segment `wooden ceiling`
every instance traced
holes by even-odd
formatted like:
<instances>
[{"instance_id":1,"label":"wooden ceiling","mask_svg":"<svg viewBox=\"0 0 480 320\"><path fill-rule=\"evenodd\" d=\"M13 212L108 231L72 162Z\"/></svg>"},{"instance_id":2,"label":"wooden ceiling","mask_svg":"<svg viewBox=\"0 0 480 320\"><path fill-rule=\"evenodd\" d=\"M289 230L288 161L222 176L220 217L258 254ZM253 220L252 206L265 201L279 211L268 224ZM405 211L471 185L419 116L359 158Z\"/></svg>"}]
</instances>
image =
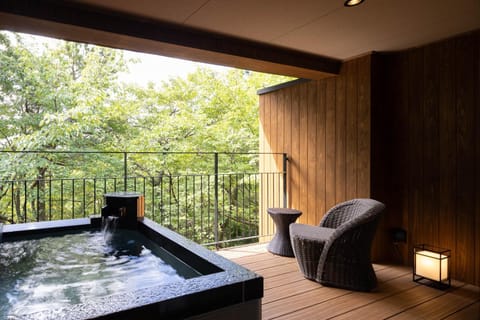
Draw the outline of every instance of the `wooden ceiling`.
<instances>
[{"instance_id":1,"label":"wooden ceiling","mask_svg":"<svg viewBox=\"0 0 480 320\"><path fill-rule=\"evenodd\" d=\"M0 5L0 28L9 30L27 32L133 50L266 72L277 73L307 78L321 78L337 74L343 60L374 51L395 51L421 45L480 28L480 0L367 0L358 7L348 8L343 6L343 0L186 0L77 0L73 1L39 0L1 0Z\"/></svg>"}]
</instances>

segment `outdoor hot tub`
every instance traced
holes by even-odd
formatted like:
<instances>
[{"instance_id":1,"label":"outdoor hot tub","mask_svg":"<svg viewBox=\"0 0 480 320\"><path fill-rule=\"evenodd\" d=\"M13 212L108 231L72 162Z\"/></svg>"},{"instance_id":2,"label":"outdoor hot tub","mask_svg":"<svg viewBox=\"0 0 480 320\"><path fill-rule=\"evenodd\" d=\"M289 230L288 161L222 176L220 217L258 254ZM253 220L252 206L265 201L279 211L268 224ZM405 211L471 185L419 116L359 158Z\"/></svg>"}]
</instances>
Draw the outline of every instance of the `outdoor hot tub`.
<instances>
[{"instance_id":1,"label":"outdoor hot tub","mask_svg":"<svg viewBox=\"0 0 480 320\"><path fill-rule=\"evenodd\" d=\"M261 319L261 299L263 295L263 278L256 274L173 232L146 218L141 218L134 222L135 226L127 231L137 233L148 240L151 251L164 251L164 260L175 260L180 264L179 277L167 274L168 281L164 282L153 279L139 285L136 280L122 279L128 289L123 288L103 296L81 299L80 303L70 302L62 305L47 303L41 308L33 312L27 309L24 313L17 310L13 313L0 314L0 318L13 319L181 319ZM86 233L95 235L101 229L102 217L10 225L0 226L0 260L3 246L19 243L23 246L24 241L33 241L53 236L52 241L63 236L72 237ZM0 270L0 284L7 284L8 270ZM98 289L102 287L102 283L92 286ZM8 268L0 263L0 268ZM114 256L111 261L117 261Z\"/></svg>"}]
</instances>

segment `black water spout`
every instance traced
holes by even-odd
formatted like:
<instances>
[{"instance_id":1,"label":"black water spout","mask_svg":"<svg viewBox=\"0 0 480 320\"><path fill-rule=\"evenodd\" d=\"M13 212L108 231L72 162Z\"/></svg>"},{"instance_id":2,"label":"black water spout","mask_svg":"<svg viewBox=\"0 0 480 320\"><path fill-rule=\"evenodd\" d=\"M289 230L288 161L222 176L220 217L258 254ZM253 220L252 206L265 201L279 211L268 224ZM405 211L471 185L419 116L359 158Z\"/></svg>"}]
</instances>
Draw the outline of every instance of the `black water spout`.
<instances>
[{"instance_id":1,"label":"black water spout","mask_svg":"<svg viewBox=\"0 0 480 320\"><path fill-rule=\"evenodd\" d=\"M102 219L103 219L109 216L113 216L118 217L118 223L116 227L128 229L137 229L137 220L143 219L144 211L144 198L142 194L134 192L114 192L104 194L105 201L105 205L102 209Z\"/></svg>"}]
</instances>

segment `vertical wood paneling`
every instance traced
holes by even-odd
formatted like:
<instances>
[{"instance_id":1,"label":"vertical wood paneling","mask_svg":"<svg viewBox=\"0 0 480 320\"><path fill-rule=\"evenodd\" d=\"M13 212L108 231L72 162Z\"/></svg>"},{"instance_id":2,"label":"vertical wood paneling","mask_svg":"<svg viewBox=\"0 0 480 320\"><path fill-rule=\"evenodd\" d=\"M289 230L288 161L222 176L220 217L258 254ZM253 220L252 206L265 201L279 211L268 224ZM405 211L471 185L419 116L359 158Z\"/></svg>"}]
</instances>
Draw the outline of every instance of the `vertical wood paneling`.
<instances>
[{"instance_id":1,"label":"vertical wood paneling","mask_svg":"<svg viewBox=\"0 0 480 320\"><path fill-rule=\"evenodd\" d=\"M281 128L285 128L285 121L286 115L285 111L286 107L285 95L282 91L277 96L277 101L276 112L278 128L277 135L277 148L274 150L278 150L287 143L284 141L287 139L286 134L286 130L281 130ZM279 173L282 169L283 165L279 156L275 157L277 169ZM283 203L283 199L279 199L281 204Z\"/></svg>"},{"instance_id":2,"label":"vertical wood paneling","mask_svg":"<svg viewBox=\"0 0 480 320\"><path fill-rule=\"evenodd\" d=\"M358 116L357 111L358 89L357 90L358 79L357 60L353 60L345 63L346 67L346 92L345 96L346 102L346 160L345 158L346 165L346 190L345 199L351 199L357 197L357 150L358 152L357 138L358 128L357 130Z\"/></svg>"},{"instance_id":3,"label":"vertical wood paneling","mask_svg":"<svg viewBox=\"0 0 480 320\"><path fill-rule=\"evenodd\" d=\"M299 86L289 88L291 92L292 116L292 127L291 132L292 138L292 142L290 154L291 180L290 178L291 188L291 207L299 209L304 211L304 205L299 201L300 197L300 189L299 191L300 183L305 183L300 181L299 182L300 172L300 157L301 159L300 150L300 103L300 91ZM307 218L305 214L302 218L304 220Z\"/></svg>"},{"instance_id":4,"label":"vertical wood paneling","mask_svg":"<svg viewBox=\"0 0 480 320\"><path fill-rule=\"evenodd\" d=\"M475 269L475 283L480 286L480 214L480 163L479 165L480 157L480 88L480 32L477 32L474 39L475 49L475 59L473 69L476 74L474 86L475 90L475 116L476 131L475 135L476 147L476 153L475 157L476 165L476 176L475 181L476 185L475 187L476 191L475 198L476 200L475 213L475 266L478 266Z\"/></svg>"},{"instance_id":5,"label":"vertical wood paneling","mask_svg":"<svg viewBox=\"0 0 480 320\"><path fill-rule=\"evenodd\" d=\"M275 115L277 118L276 122L277 124L278 134L276 138L276 145L274 150L276 150L285 144L285 131L280 129L284 127L285 111L284 104L285 106L284 95L280 94L276 96L275 109ZM283 205L283 196L277 196L281 193L283 181L283 177L278 176L274 174L275 184L275 191L276 197L274 206L277 207ZM281 172L283 167L281 157L280 155L273 156L274 160L275 170L272 172Z\"/></svg>"},{"instance_id":6,"label":"vertical wood paneling","mask_svg":"<svg viewBox=\"0 0 480 320\"><path fill-rule=\"evenodd\" d=\"M374 187L372 191L372 196L383 200L388 206L384 229L387 233L384 240L381 256L396 263L408 263L412 250L402 243L393 243L391 235L387 231L401 226L408 225L409 217L408 213L409 203L408 183L410 179L409 169L411 165L408 161L411 157L408 147L411 138L404 132L409 132L410 124L408 108L401 106L408 106L408 95L403 93L408 93L409 81L407 76L409 56L396 54L381 57L381 64L373 73L378 75L380 72L379 67L386 72L379 77L380 84L375 84L375 96L377 100L380 95L380 101L385 112L381 118L382 128L375 124L374 129L378 136L386 137L379 146L373 147L377 154L381 155L379 160L372 167L372 178L378 179L380 174L382 178L382 184L378 185L374 180ZM381 173L379 171L379 162L383 162ZM395 81L396 85L391 87L390 84ZM407 238L411 237L412 233L408 232ZM376 117L378 112L374 110ZM391 190L395 190L394 194Z\"/></svg>"},{"instance_id":7,"label":"vertical wood paneling","mask_svg":"<svg viewBox=\"0 0 480 320\"><path fill-rule=\"evenodd\" d=\"M282 205L281 188L281 180L278 174L271 174L269 183L272 187L270 189L272 202L269 207L277 207ZM275 97L271 97L270 103L271 107L271 114L274 125L275 123L277 133L283 125L283 118L282 114L278 112L277 107L281 102L281 96L277 96ZM277 155L273 155L269 158L271 159L270 172L280 172L282 169L280 157ZM272 150L277 150L283 144L283 140L281 140L281 135L277 135L273 140ZM273 221L271 228L274 229Z\"/></svg>"},{"instance_id":8,"label":"vertical wood paneling","mask_svg":"<svg viewBox=\"0 0 480 320\"><path fill-rule=\"evenodd\" d=\"M271 121L264 129L273 152L285 152L289 154L288 174L288 184L289 206L303 211L300 222L317 225L326 211L339 202L356 197L369 197L370 179L370 57L364 57L346 63L339 77L301 83L262 95L269 96L272 109L265 113L265 121Z\"/></svg>"},{"instance_id":9,"label":"vertical wood paneling","mask_svg":"<svg viewBox=\"0 0 480 320\"><path fill-rule=\"evenodd\" d=\"M317 124L316 128L317 132L317 143L316 141L317 150L316 154L317 159L316 166L316 203L317 209L314 220L315 221L319 222L326 211L326 80L321 82L317 82L317 101L318 105L316 122Z\"/></svg>"},{"instance_id":10,"label":"vertical wood paneling","mask_svg":"<svg viewBox=\"0 0 480 320\"><path fill-rule=\"evenodd\" d=\"M321 147L317 140L317 130L318 126L317 121L317 116L319 112L317 96L317 82L310 82L305 85L307 89L307 131L307 168L306 173L307 182L306 184L308 188L307 193L307 210L308 214L307 223L312 225L318 223L317 216L317 173L316 166L318 161L317 158L317 148L321 148Z\"/></svg>"},{"instance_id":11,"label":"vertical wood paneling","mask_svg":"<svg viewBox=\"0 0 480 320\"><path fill-rule=\"evenodd\" d=\"M387 63L385 55L379 54L375 54L372 58L371 67L374 72L372 72L372 82L374 85L373 90L379 93L372 99L371 113L372 111L371 125L376 130L372 135L371 144L371 164L375 169L375 175L372 176L371 185L375 187L372 191L372 197L376 199L381 199L384 203L388 203L387 212L392 204L384 186L390 181L395 179L394 174L389 172L389 163L395 159L390 158L391 139L396 137L384 133L380 134L375 134L375 132L387 132L386 128L391 125L388 121L394 116L392 106L384 102L385 98L391 95L391 90L387 84L391 76L386 67ZM392 216L384 213L379 225L375 238L374 245L372 251L374 257L380 256L384 259L390 259L398 251L394 247L389 234L387 230L392 226ZM379 77L383 81L377 81Z\"/></svg>"},{"instance_id":12,"label":"vertical wood paneling","mask_svg":"<svg viewBox=\"0 0 480 320\"><path fill-rule=\"evenodd\" d=\"M406 54L396 55L396 65L391 75L390 83L397 83L394 89L392 96L395 100L395 111L397 122L393 134L397 136L396 143L398 154L391 152L391 159L397 161L392 165L394 176L394 180L393 190L399 190L399 200L396 207L390 208L395 218L395 223L391 226L396 227L402 226L407 232L407 244L412 244L412 233L403 226L409 226L411 222L409 212L409 189L408 180L404 179L408 176L409 165L408 161L411 152L409 148L409 135L404 133L408 131L409 115L409 109L401 106L408 106L408 96L400 93L408 92L409 80L406 74L408 71L408 64L409 60ZM413 260L413 251L410 245L399 245L403 251L402 262L412 264ZM396 194L387 189L390 194L394 198Z\"/></svg>"},{"instance_id":13,"label":"vertical wood paneling","mask_svg":"<svg viewBox=\"0 0 480 320\"><path fill-rule=\"evenodd\" d=\"M270 110L269 116L271 120L270 129L277 133L281 126L279 123L278 113L276 109L279 100L278 95L270 96L269 106ZM279 199L278 198L278 192L275 192L278 187L277 183L275 183L275 175L268 175L269 197L270 200L269 207L277 207ZM276 152L273 150L278 150L279 145L278 139L279 135L278 134L270 139L270 145L272 152ZM275 165L275 156L271 156L269 168L273 168L269 172L275 172L277 169Z\"/></svg>"},{"instance_id":14,"label":"vertical wood paneling","mask_svg":"<svg viewBox=\"0 0 480 320\"><path fill-rule=\"evenodd\" d=\"M270 113L270 96L265 95L260 97L259 102L259 118L260 126L259 130L260 138L259 144L261 152L272 152L269 143L270 121L267 120ZM260 200L259 231L260 235L268 235L272 232L269 230L270 220L266 214L264 214L269 205L268 200L268 183L263 175L260 178ZM269 170L270 160L268 155L261 155L259 165L261 173ZM268 240L263 238L260 240Z\"/></svg>"},{"instance_id":15,"label":"vertical wood paneling","mask_svg":"<svg viewBox=\"0 0 480 320\"><path fill-rule=\"evenodd\" d=\"M297 177L299 192L298 204L302 206L307 222L310 220L309 217L308 196L307 198L308 191L311 187L308 183L308 178L309 174L308 169L308 157L309 153L308 142L308 134L309 130L308 125L308 83L304 83L298 86L299 116L299 123L298 132L299 138L298 145L299 143L298 155L294 158L299 162L298 179Z\"/></svg>"},{"instance_id":16,"label":"vertical wood paneling","mask_svg":"<svg viewBox=\"0 0 480 320\"><path fill-rule=\"evenodd\" d=\"M424 190L423 199L423 211L424 218L422 224L426 235L425 242L437 246L439 245L438 232L438 217L439 213L438 200L438 173L440 172L438 163L439 147L439 122L438 113L439 97L437 92L439 85L439 45L433 45L425 48L423 60L424 68L424 93L423 128L424 142L422 163L424 176L422 189Z\"/></svg>"},{"instance_id":17,"label":"vertical wood paneling","mask_svg":"<svg viewBox=\"0 0 480 320\"><path fill-rule=\"evenodd\" d=\"M358 170L357 175L357 184L356 188L358 197L362 198L366 198L370 197L370 181L371 159L371 56L367 56L358 59L357 67L358 73L357 95L358 94L357 102L358 106L357 117L358 117L357 126L358 131L357 135L358 139L357 143L358 147L357 152L357 166Z\"/></svg>"},{"instance_id":18,"label":"vertical wood paneling","mask_svg":"<svg viewBox=\"0 0 480 320\"><path fill-rule=\"evenodd\" d=\"M345 62L340 76L273 91L263 96L278 96L277 100L261 98L260 107L268 109L268 101L272 102L271 110L260 110L266 140L278 139L273 152L285 152L289 154L289 179L288 183L289 205L304 211L301 222L316 224L327 210L339 201L355 197L373 197L386 203L387 211L379 231L373 257L377 259L395 259L412 264L412 246L423 242L452 249L452 277L480 286L480 175L480 48L480 32L473 33L438 43L402 52L387 54L381 70L372 63L372 55ZM393 227L401 227L407 231L407 244L398 246L401 255L396 254L388 232ZM282 109L274 121L271 117L276 107Z\"/></svg>"},{"instance_id":19,"label":"vertical wood paneling","mask_svg":"<svg viewBox=\"0 0 480 320\"><path fill-rule=\"evenodd\" d=\"M442 42L439 51L439 64L437 67L442 71L439 76L439 85L438 89L439 103L439 138L440 146L438 164L442 173L439 177L439 213L438 218L439 222L439 246L445 248L450 248L452 251L452 258L451 270L452 274L456 274L456 253L455 249L456 227L455 217L456 197L456 132L455 93L455 41Z\"/></svg>"},{"instance_id":20,"label":"vertical wood paneling","mask_svg":"<svg viewBox=\"0 0 480 320\"><path fill-rule=\"evenodd\" d=\"M276 97L270 96L268 100L266 100L267 106L266 118L269 123L268 130L273 131L277 130L276 121L274 117L275 113L275 109ZM273 192L274 185L271 180L271 176L267 174L264 179L266 185L267 197L268 201L266 201L267 205L263 212L266 212L266 208L275 206L274 199L274 190ZM266 215L266 219L267 234L270 235L274 233L274 224L272 220ZM268 154L268 167L267 172L271 172L275 170L274 156ZM276 136L269 139L268 148L269 152L274 152L277 142L276 143L277 136Z\"/></svg>"},{"instance_id":21,"label":"vertical wood paneling","mask_svg":"<svg viewBox=\"0 0 480 320\"><path fill-rule=\"evenodd\" d=\"M285 114L284 123L284 128L285 134L283 150L284 153L287 153L288 157L291 157L292 149L292 99L290 90L286 89L287 90L282 90L284 98L284 116ZM287 189L288 197L287 202L289 207L292 207L292 199L291 201L292 193L291 175L292 169L292 164L291 166L292 161L289 160L287 164L288 175L287 178ZM281 153L283 151L277 150ZM273 132L269 134L274 134Z\"/></svg>"},{"instance_id":22,"label":"vertical wood paneling","mask_svg":"<svg viewBox=\"0 0 480 320\"><path fill-rule=\"evenodd\" d=\"M457 128L457 190L456 225L456 259L457 279L464 281L467 279L474 279L475 270L469 266L474 266L475 261L474 252L474 241L475 237L473 213L475 209L475 201L474 194L475 182L474 178L475 166L474 154L475 156L474 139L475 125L474 121L475 117L474 78L474 53L471 39L467 37L462 37L457 40L456 47L456 100Z\"/></svg>"},{"instance_id":23,"label":"vertical wood paneling","mask_svg":"<svg viewBox=\"0 0 480 320\"><path fill-rule=\"evenodd\" d=\"M346 123L346 103L345 99L346 93L346 64L344 64L340 75L336 80L336 116L335 121L336 135L335 146L336 144L335 165L335 174L336 178L335 183L335 204L346 200L346 195Z\"/></svg>"},{"instance_id":24,"label":"vertical wood paneling","mask_svg":"<svg viewBox=\"0 0 480 320\"><path fill-rule=\"evenodd\" d=\"M479 286L480 244L479 206L480 173L480 154L479 150L480 130L480 100L479 96L480 84L479 56L480 31L403 52L393 54L394 58L386 65L390 75L376 80L387 85L387 95L374 89L371 94L392 108L391 118L384 117L387 126L374 125L372 135L391 136L391 141L387 140L380 146L390 154L383 159L392 163L386 175L392 178L379 185L378 175L385 175L379 163L372 163L372 195L387 203L389 227L401 227L407 231L408 241L404 248L403 257L408 256L408 263L412 264L411 249L417 243L428 243L452 250L452 277ZM380 70L374 70L371 74L377 74ZM377 82L375 88L383 88Z\"/></svg>"},{"instance_id":25,"label":"vertical wood paneling","mask_svg":"<svg viewBox=\"0 0 480 320\"><path fill-rule=\"evenodd\" d=\"M265 100L266 100L268 96L266 95L261 95L259 98L259 146L260 150L266 150L266 138L264 130L265 126L266 128L265 117ZM260 170L264 170L265 162L263 158L263 156L261 156L262 160L259 164Z\"/></svg>"},{"instance_id":26,"label":"vertical wood paneling","mask_svg":"<svg viewBox=\"0 0 480 320\"><path fill-rule=\"evenodd\" d=\"M418 237L415 239L419 243L426 243L425 234L421 232L424 225L423 198L423 167L422 163L423 155L423 146L424 142L423 137L423 105L424 101L423 96L424 92L423 63L423 48L408 51L409 66L408 75L408 99L409 127L408 127L410 151L409 156L409 170L408 168L410 190L409 195L409 220L412 224L411 228Z\"/></svg>"},{"instance_id":27,"label":"vertical wood paneling","mask_svg":"<svg viewBox=\"0 0 480 320\"><path fill-rule=\"evenodd\" d=\"M336 145L335 143L336 139L336 111L335 107L336 103L336 84L335 79L326 79L326 120L325 118L326 125L326 171L326 211L336 203L336 165L335 167Z\"/></svg>"}]
</instances>

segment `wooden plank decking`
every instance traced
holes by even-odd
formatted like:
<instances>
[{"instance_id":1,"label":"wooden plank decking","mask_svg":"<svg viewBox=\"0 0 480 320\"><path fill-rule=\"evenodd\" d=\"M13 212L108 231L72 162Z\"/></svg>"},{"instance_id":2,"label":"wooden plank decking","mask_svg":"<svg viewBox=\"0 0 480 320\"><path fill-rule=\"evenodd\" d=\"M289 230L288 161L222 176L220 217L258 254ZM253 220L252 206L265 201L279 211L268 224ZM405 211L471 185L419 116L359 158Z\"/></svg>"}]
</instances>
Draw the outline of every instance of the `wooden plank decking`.
<instances>
[{"instance_id":1,"label":"wooden plank decking","mask_svg":"<svg viewBox=\"0 0 480 320\"><path fill-rule=\"evenodd\" d=\"M374 265L379 284L375 292L369 293L354 292L340 289L325 287L315 282L307 280L301 275L295 259L277 256L267 252L264 245L253 245L224 250L217 252L225 257L240 264L264 277L264 296L262 304L262 316L263 320L272 319L291 320L298 319L302 320L317 319L392 319L396 320L407 319L466 319L470 320L480 319L480 288L470 285L454 281L451 289L443 291L420 285L412 281L411 269L403 266L381 265Z\"/></svg>"}]
</instances>

